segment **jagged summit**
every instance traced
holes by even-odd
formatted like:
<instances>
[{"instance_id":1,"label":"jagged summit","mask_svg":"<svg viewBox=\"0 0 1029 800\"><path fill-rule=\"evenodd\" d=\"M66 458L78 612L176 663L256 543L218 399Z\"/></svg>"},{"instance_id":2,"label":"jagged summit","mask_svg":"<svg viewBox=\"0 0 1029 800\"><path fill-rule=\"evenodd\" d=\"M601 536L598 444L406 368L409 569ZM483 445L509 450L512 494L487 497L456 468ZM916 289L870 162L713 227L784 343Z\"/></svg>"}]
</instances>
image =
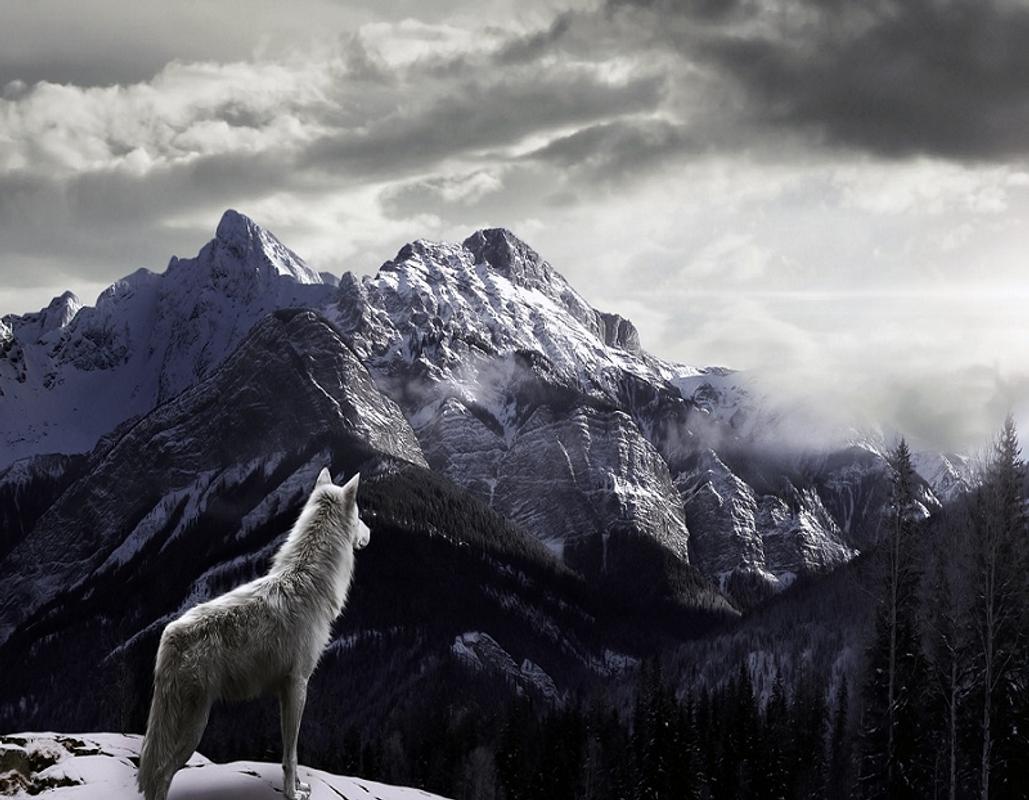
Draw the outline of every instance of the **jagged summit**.
<instances>
[{"instance_id":1,"label":"jagged summit","mask_svg":"<svg viewBox=\"0 0 1029 800\"><path fill-rule=\"evenodd\" d=\"M45 333L65 326L74 318L83 305L77 296L72 291L66 291L51 300L47 307L39 312L39 324L41 333Z\"/></svg>"},{"instance_id":2,"label":"jagged summit","mask_svg":"<svg viewBox=\"0 0 1029 800\"><path fill-rule=\"evenodd\" d=\"M40 327L43 333L63 327L71 321L82 307L82 303L72 291L66 291L60 295L53 298L46 308L41 312Z\"/></svg>"},{"instance_id":3,"label":"jagged summit","mask_svg":"<svg viewBox=\"0 0 1029 800\"><path fill-rule=\"evenodd\" d=\"M618 393L623 370L658 384L679 374L678 366L662 362L642 350L636 328L622 317L597 310L536 251L505 228L478 229L460 244L419 239L406 245L374 275L360 279L344 276L340 286L340 323L346 331L361 331L359 347L367 347L365 354L384 369L397 370L417 361L437 380L464 386L474 393L481 379L482 359L507 358L513 353L537 353L559 382L606 398Z\"/></svg>"},{"instance_id":4,"label":"jagged summit","mask_svg":"<svg viewBox=\"0 0 1029 800\"><path fill-rule=\"evenodd\" d=\"M194 259L172 259L169 265L169 273L180 270L184 264L196 267L207 267L217 276L232 272L240 272L266 280L274 280L280 276L290 278L300 284L323 284L321 275L271 233L247 216L229 208L223 214L216 229L215 238L206 245Z\"/></svg>"},{"instance_id":5,"label":"jagged summit","mask_svg":"<svg viewBox=\"0 0 1029 800\"><path fill-rule=\"evenodd\" d=\"M462 246L473 254L477 263L489 265L493 269L515 282L537 281L543 277L545 269L545 263L537 252L507 229L503 228L480 229L463 241Z\"/></svg>"},{"instance_id":6,"label":"jagged summit","mask_svg":"<svg viewBox=\"0 0 1029 800\"><path fill-rule=\"evenodd\" d=\"M337 291L270 233L242 214L229 210L222 216L214 237L192 258L172 258L164 274L141 268L115 282L100 294L94 307L82 307L75 296L66 292L41 311L17 317L8 315L0 326L0 468L20 457L44 452L83 453L124 420L146 413L201 380L233 350L260 319L276 309L288 307L325 308ZM74 417L74 424L58 425L55 420Z\"/></svg>"},{"instance_id":7,"label":"jagged summit","mask_svg":"<svg viewBox=\"0 0 1029 800\"><path fill-rule=\"evenodd\" d=\"M237 243L244 246L260 236L262 229L251 218L233 209L227 209L223 214L217 226L215 235L217 239L228 244Z\"/></svg>"},{"instance_id":8,"label":"jagged summit","mask_svg":"<svg viewBox=\"0 0 1029 800\"><path fill-rule=\"evenodd\" d=\"M739 374L665 362L645 351L630 320L597 309L532 248L504 227L478 230L461 242L412 241L374 275L323 277L250 218L231 209L223 214L213 239L192 259L173 259L164 275L141 269L109 287L94 307L76 311L72 295L62 295L43 312L0 320L0 470L18 458L46 453L84 453L127 420L145 417L209 378L269 314L285 324L305 309L324 317L339 335L314 360L330 359L332 347L351 351L380 392L400 407L428 463L588 571L630 568L622 545L638 536L685 564L689 544L702 571L730 584L738 574L778 589L797 575L832 568L875 537L882 455L863 452L819 460L818 477L788 493L769 483L768 474L793 474L793 464L765 463L747 448L773 418ZM319 338L283 324L263 330L272 338ZM352 421L380 428L376 403L366 403ZM959 464L934 468L938 484L958 485ZM255 359L245 381L271 368ZM66 318L71 320L43 336L39 329ZM698 454L708 445L719 450L707 461ZM721 461L726 449L746 455ZM620 531L609 554L609 532ZM822 495L804 495L813 485Z\"/></svg>"},{"instance_id":9,"label":"jagged summit","mask_svg":"<svg viewBox=\"0 0 1029 800\"><path fill-rule=\"evenodd\" d=\"M49 305L52 307L56 305L67 306L71 306L76 305L81 306L81 302L76 294L69 290L67 290L54 298Z\"/></svg>"},{"instance_id":10,"label":"jagged summit","mask_svg":"<svg viewBox=\"0 0 1029 800\"><path fill-rule=\"evenodd\" d=\"M451 269L461 266L467 270L485 267L489 272L507 279L511 284L533 288L540 288L555 283L561 292L568 284L535 250L505 227L476 230L459 244L423 239L417 239L401 247L394 259L383 264L380 270L391 271L403 270L407 265L419 265L428 270Z\"/></svg>"},{"instance_id":11,"label":"jagged summit","mask_svg":"<svg viewBox=\"0 0 1029 800\"><path fill-rule=\"evenodd\" d=\"M65 327L73 320L83 306L78 297L72 291L66 291L60 295L55 296L47 306L39 311L21 315L7 315L0 320L0 341L16 337L26 342L38 342L52 332Z\"/></svg>"}]
</instances>

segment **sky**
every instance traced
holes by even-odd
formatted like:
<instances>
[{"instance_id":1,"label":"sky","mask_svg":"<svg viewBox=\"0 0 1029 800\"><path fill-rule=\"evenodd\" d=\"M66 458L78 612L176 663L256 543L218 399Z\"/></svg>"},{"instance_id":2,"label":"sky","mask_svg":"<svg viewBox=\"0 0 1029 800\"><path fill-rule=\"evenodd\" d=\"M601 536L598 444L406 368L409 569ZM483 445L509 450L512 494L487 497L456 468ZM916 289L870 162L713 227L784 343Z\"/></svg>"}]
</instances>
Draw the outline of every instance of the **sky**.
<instances>
[{"instance_id":1,"label":"sky","mask_svg":"<svg viewBox=\"0 0 1029 800\"><path fill-rule=\"evenodd\" d=\"M107 284L141 266L162 270L171 255L190 256L210 238L224 208L250 215L321 271L369 273L413 239L460 240L479 227L505 226L533 246L595 306L633 319L646 349L666 359L747 369L782 400L805 399L857 424L878 424L927 446L965 451L983 446L1008 410L1029 424L1029 78L1029 4L1012 0L600 0L240 1L7 0L0 7L0 314L32 311L68 288L90 303Z\"/></svg>"}]
</instances>

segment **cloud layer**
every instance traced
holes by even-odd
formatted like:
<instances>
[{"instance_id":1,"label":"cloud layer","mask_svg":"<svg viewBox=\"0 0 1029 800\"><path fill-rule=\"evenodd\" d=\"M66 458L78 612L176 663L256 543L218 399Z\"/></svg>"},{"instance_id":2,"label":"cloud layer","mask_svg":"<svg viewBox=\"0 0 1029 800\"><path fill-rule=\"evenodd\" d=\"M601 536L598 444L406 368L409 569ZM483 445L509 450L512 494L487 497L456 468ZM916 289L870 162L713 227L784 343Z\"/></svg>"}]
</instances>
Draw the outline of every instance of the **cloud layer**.
<instances>
[{"instance_id":1,"label":"cloud layer","mask_svg":"<svg viewBox=\"0 0 1029 800\"><path fill-rule=\"evenodd\" d=\"M1025 408L1029 338L1020 310L1029 285L1024 269L1029 205L1029 9L1008 0L880 0L859 4L833 0L667 0L564 3L462 2L368 4L309 0L300 8L256 0L245 9L227 0L167 14L165 5L143 0L127 12L123 4L44 0L14 7L0 37L0 313L30 310L67 287L88 296L140 264L158 268L169 255L195 253L228 205L250 213L323 270L368 272L413 237L460 239L479 225L509 226L541 251L595 303L632 316L653 352L695 363L722 362L775 374L786 389L828 398L941 446L964 447L985 437L1005 407Z\"/></svg>"}]
</instances>

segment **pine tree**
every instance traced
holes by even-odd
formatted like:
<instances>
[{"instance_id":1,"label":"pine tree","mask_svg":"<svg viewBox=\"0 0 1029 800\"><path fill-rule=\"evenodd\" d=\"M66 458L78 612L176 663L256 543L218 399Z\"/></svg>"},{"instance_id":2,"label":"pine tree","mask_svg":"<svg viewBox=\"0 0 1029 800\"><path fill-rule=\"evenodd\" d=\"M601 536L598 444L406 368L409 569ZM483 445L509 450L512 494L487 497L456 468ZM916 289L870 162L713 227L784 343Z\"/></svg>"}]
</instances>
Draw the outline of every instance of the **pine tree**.
<instances>
[{"instance_id":1,"label":"pine tree","mask_svg":"<svg viewBox=\"0 0 1029 800\"><path fill-rule=\"evenodd\" d=\"M1025 565L1020 563L1025 552L1024 474L1014 422L1009 416L997 442L984 484L978 493L974 546L974 618L976 641L975 683L980 702L979 739L979 797L988 800L996 780L995 769L1005 767L1011 742L1026 734L1013 730L1013 711L1020 691L1018 661L1023 649L1021 624L1025 619Z\"/></svg>"},{"instance_id":2,"label":"pine tree","mask_svg":"<svg viewBox=\"0 0 1029 800\"><path fill-rule=\"evenodd\" d=\"M879 546L883 577L874 639L869 651L862 720L862 755L858 792L864 797L922 798L927 782L926 756L921 722L925 669L916 621L918 577L914 538L920 510L915 494L915 475L908 446L903 438L891 455L890 464L892 475L891 498L886 538Z\"/></svg>"},{"instance_id":3,"label":"pine tree","mask_svg":"<svg viewBox=\"0 0 1029 800\"><path fill-rule=\"evenodd\" d=\"M724 743L723 774L725 782L722 788L726 797L750 797L755 767L755 759L757 739L760 722L754 692L753 684L748 664L745 660L740 665L738 675L730 690L730 701L727 706L728 717Z\"/></svg>"},{"instance_id":4,"label":"pine tree","mask_svg":"<svg viewBox=\"0 0 1029 800\"><path fill-rule=\"evenodd\" d=\"M793 754L789 745L795 737L782 674L778 673L765 711L758 777L761 783L753 796L773 800L786 800L792 796L791 786Z\"/></svg>"},{"instance_id":5,"label":"pine tree","mask_svg":"<svg viewBox=\"0 0 1029 800\"><path fill-rule=\"evenodd\" d=\"M842 798L848 796L850 771L849 756L849 710L850 700L847 679L844 675L840 680L840 684L836 698L832 729L829 744L829 796Z\"/></svg>"},{"instance_id":6,"label":"pine tree","mask_svg":"<svg viewBox=\"0 0 1029 800\"><path fill-rule=\"evenodd\" d=\"M793 796L807 798L821 798L827 795L827 779L826 746L828 714L824 684L818 676L809 674L798 682L792 707L792 719L794 756L793 783Z\"/></svg>"},{"instance_id":7,"label":"pine tree","mask_svg":"<svg viewBox=\"0 0 1029 800\"><path fill-rule=\"evenodd\" d=\"M519 800L531 797L528 781L532 774L526 738L533 735L535 726L534 713L529 703L521 698L512 702L508 709L505 721L501 732L496 760L497 781L504 797L508 800Z\"/></svg>"},{"instance_id":8,"label":"pine tree","mask_svg":"<svg viewBox=\"0 0 1029 800\"><path fill-rule=\"evenodd\" d=\"M701 752L701 746L698 732L696 704L692 694L688 694L680 706L679 733L676 749L681 767L677 770L674 796L683 800L700 800L705 781L704 762Z\"/></svg>"},{"instance_id":9,"label":"pine tree","mask_svg":"<svg viewBox=\"0 0 1029 800\"><path fill-rule=\"evenodd\" d=\"M953 508L940 525L933 538L922 620L923 633L928 657L931 715L929 721L933 728L937 755L935 784L942 787L942 796L956 800L959 791L962 735L961 724L967 700L968 663L970 646L968 568L970 561L967 537L971 522L964 508Z\"/></svg>"}]
</instances>

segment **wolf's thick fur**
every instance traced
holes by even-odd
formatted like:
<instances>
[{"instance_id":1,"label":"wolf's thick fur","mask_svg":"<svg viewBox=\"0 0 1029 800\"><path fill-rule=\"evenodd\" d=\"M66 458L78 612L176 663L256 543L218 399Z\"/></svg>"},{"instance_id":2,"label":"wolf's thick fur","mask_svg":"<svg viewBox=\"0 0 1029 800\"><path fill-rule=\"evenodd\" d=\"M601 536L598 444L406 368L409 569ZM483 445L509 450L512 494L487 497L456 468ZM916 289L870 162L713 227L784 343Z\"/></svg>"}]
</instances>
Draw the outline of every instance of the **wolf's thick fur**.
<instances>
[{"instance_id":1,"label":"wolf's thick fur","mask_svg":"<svg viewBox=\"0 0 1029 800\"><path fill-rule=\"evenodd\" d=\"M367 544L371 533L358 517L356 499L359 476L355 475L344 487L334 485L326 468L321 474L295 525L276 555L267 575L193 608L164 628L157 654L153 695L137 780L147 800L165 800L174 774L188 760L201 739L212 703L218 699L241 700L276 692L280 701L285 796L291 800L308 795L308 787L297 780L297 738L309 679L329 639L331 624L344 607L353 571L354 551Z\"/></svg>"}]
</instances>

